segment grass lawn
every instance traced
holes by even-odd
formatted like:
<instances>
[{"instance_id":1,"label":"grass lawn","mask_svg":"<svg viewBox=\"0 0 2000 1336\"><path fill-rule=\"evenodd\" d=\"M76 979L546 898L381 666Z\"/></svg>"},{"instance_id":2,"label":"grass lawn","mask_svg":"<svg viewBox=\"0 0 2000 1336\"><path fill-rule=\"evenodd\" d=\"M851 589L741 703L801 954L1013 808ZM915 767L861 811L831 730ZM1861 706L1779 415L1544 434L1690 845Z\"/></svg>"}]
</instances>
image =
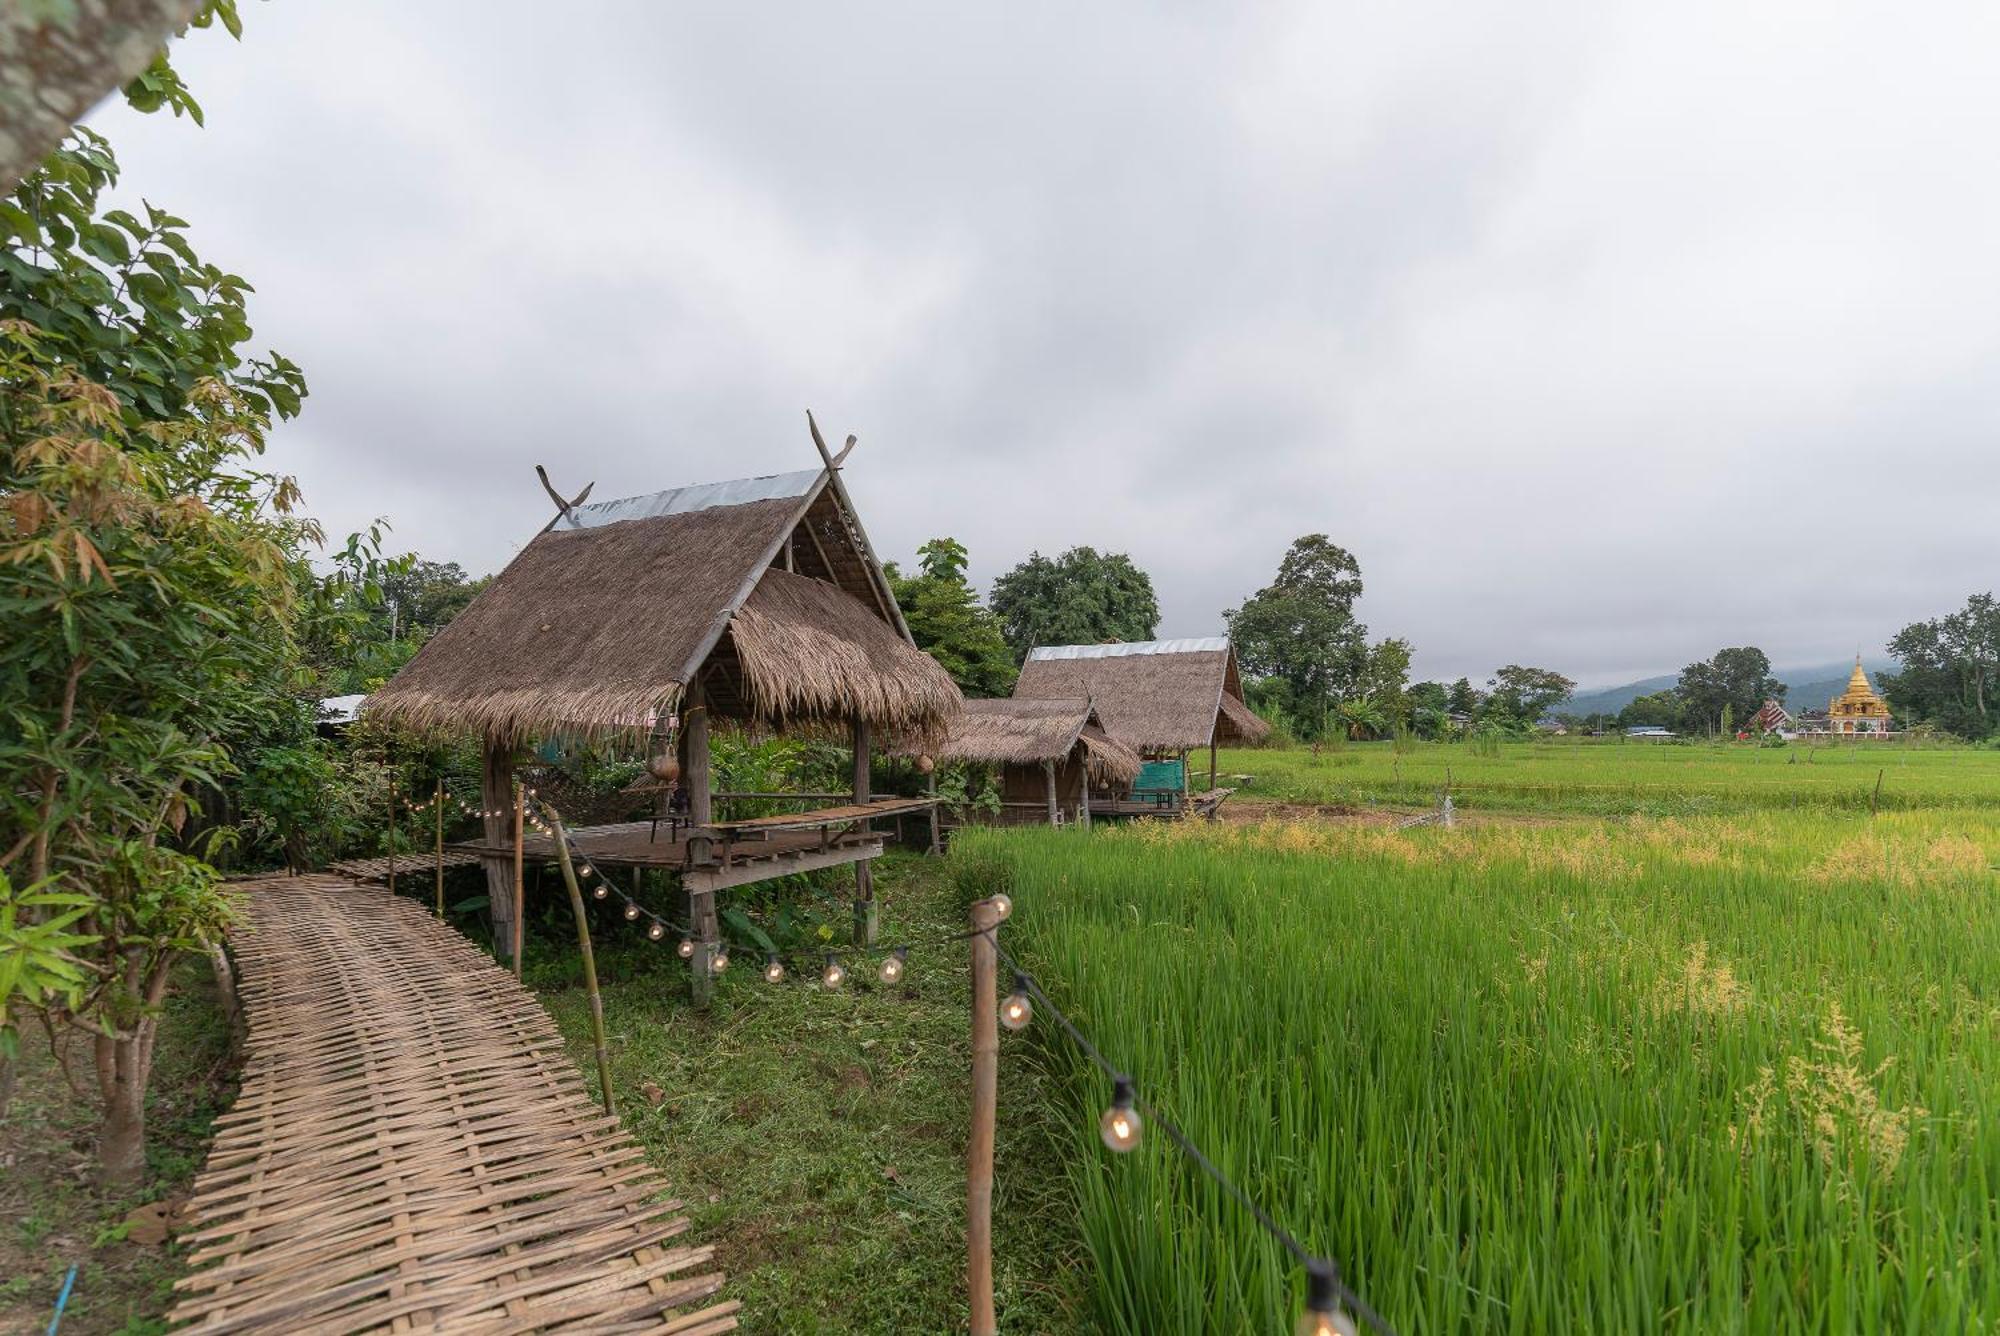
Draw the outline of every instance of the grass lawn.
<instances>
[{"instance_id":1,"label":"grass lawn","mask_svg":"<svg viewBox=\"0 0 2000 1336\"><path fill-rule=\"evenodd\" d=\"M206 962L193 958L178 968L156 1043L156 1066L148 1101L148 1184L129 1196L105 1196L94 1185L97 1104L68 1087L39 1028L28 1028L19 1087L0 1135L0 1331L46 1331L68 1266L79 1266L61 1330L75 1334L164 1332L172 1282L183 1272L180 1249L162 1242L151 1210L132 1212L148 1203L171 1204L186 1188L205 1156L213 1120L233 1095L230 1040ZM70 1065L79 1084L94 1094L95 1080L87 1038L69 1037Z\"/></svg>"},{"instance_id":2,"label":"grass lawn","mask_svg":"<svg viewBox=\"0 0 2000 1336\"><path fill-rule=\"evenodd\" d=\"M1251 775L1231 803L1267 801L1342 806L1385 804L1419 808L1433 806L1448 780L1458 805L1471 808L1583 815L1689 816L1752 811L1831 811L1866 813L1880 776L1880 808L1889 811L1944 807L2000 808L2000 750L1884 743L1795 744L1769 748L1747 743L1670 743L1561 739L1502 743L1494 754L1482 754L1470 743L1415 743L1400 752L1389 741L1324 748L1317 756L1304 747L1222 751L1219 783L1231 784L1230 775Z\"/></svg>"},{"instance_id":3,"label":"grass lawn","mask_svg":"<svg viewBox=\"0 0 2000 1336\"><path fill-rule=\"evenodd\" d=\"M944 1332L964 1329L964 1210L970 1062L968 948L962 943L913 951L905 983L885 988L865 966L838 992L796 978L766 985L753 956L738 956L706 1015L688 1007L685 968L668 941L654 946L622 926L603 935L599 950L619 1112L689 1209L695 1240L715 1243L729 1276L725 1294L743 1300L745 1329L793 1333ZM1047 1122L1052 1101L1039 1050L1003 1045L996 1164L996 1288L1003 1331L1025 1333L1082 1332L1080 1254L1070 1193L1054 1141L1068 1132ZM884 942L925 941L964 930L964 904L941 861L894 853L876 864ZM572 986L542 993L565 1031L579 1066L595 1080L585 993ZM851 881L820 896L828 921L844 920ZM545 980L567 965L530 962Z\"/></svg>"}]
</instances>

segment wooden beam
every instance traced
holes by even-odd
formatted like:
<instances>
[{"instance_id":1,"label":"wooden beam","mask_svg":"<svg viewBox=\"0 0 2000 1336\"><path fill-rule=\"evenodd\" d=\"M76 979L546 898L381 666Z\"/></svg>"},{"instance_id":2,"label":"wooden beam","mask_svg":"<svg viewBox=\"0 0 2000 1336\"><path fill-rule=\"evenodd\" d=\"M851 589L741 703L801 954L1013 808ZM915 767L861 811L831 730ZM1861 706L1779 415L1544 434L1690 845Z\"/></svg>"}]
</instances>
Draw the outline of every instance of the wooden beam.
<instances>
[{"instance_id":1,"label":"wooden beam","mask_svg":"<svg viewBox=\"0 0 2000 1336\"><path fill-rule=\"evenodd\" d=\"M739 862L726 867L716 864L689 868L682 873L683 883L690 893L713 892L794 874L853 864L861 865L882 855L884 846L881 837L868 841L834 846L824 849L809 849L750 862Z\"/></svg>"},{"instance_id":2,"label":"wooden beam","mask_svg":"<svg viewBox=\"0 0 2000 1336\"><path fill-rule=\"evenodd\" d=\"M1048 821L1051 827L1059 825L1059 807L1055 763L1053 759L1045 759L1042 764L1045 772L1046 802Z\"/></svg>"},{"instance_id":3,"label":"wooden beam","mask_svg":"<svg viewBox=\"0 0 2000 1336\"><path fill-rule=\"evenodd\" d=\"M574 498L566 501L552 485L543 466L536 464L535 469L542 486L557 506L558 514L545 525L543 532L549 531L559 519L570 518L574 523L573 508L581 504L589 495L594 487L594 480L586 485Z\"/></svg>"},{"instance_id":4,"label":"wooden beam","mask_svg":"<svg viewBox=\"0 0 2000 1336\"><path fill-rule=\"evenodd\" d=\"M1001 920L992 900L980 900L971 907L972 1025L972 1095L971 1128L968 1149L967 1218L967 1282L971 1336L993 1336L997 1330L991 1249L994 1145L997 1116L997 948L992 936Z\"/></svg>"}]
</instances>

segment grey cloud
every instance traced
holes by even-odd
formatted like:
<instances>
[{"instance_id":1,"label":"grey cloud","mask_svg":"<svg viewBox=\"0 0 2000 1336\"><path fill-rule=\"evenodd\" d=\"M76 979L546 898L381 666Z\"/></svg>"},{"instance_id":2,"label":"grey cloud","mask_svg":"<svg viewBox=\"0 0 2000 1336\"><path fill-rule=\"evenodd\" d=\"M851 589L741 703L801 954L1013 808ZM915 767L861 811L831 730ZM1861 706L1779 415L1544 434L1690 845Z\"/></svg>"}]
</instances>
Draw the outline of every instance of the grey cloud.
<instances>
[{"instance_id":1,"label":"grey cloud","mask_svg":"<svg viewBox=\"0 0 2000 1336\"><path fill-rule=\"evenodd\" d=\"M572 6L509 4L259 6L241 46L201 33L178 56L209 110L208 130L105 110L132 188L192 217L202 248L258 282L258 334L304 363L315 393L275 450L335 532L388 514L400 543L480 569L500 564L544 518L533 462L608 494L810 462L802 410L864 438L852 479L885 556L947 531L968 542L982 583L1027 553L1083 542L1129 551L1156 576L1168 634L1200 634L1268 577L1291 536L1326 530L1361 556L1370 629L1413 639L1420 674L1482 676L1500 661L1546 662L1587 681L1673 668L1724 643L1760 642L1781 662L1834 658L1991 584L1982 531L2000 397L1984 372L2000 339L2000 263L1991 247L2000 188L1977 170L2000 116L1987 16L1900 26L1843 9L1528 5L1483 15L1460 6Z\"/></svg>"}]
</instances>

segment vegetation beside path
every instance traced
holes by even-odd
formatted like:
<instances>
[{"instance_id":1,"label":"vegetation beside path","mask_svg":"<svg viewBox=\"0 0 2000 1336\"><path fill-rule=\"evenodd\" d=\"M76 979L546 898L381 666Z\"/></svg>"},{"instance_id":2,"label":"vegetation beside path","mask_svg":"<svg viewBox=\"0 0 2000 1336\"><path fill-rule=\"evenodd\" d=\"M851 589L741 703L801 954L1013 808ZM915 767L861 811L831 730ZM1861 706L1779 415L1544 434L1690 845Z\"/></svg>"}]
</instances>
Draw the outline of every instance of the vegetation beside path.
<instances>
[{"instance_id":1,"label":"vegetation beside path","mask_svg":"<svg viewBox=\"0 0 2000 1336\"><path fill-rule=\"evenodd\" d=\"M767 985L758 973L761 957L741 947L706 1015L687 1007L686 967L668 943L651 945L637 931L615 929L599 938L598 953L619 1114L688 1206L696 1239L716 1243L731 1297L743 1300L745 1330L838 1333L945 1332L964 1329L965 1158L970 1092L968 949L961 943L912 949L905 983L887 988L859 961L844 988L828 992L810 975ZM1036 1049L1003 1051L996 1155L995 1272L1002 1332L1056 1334L1088 1330L1081 1315L1082 1264L1069 1189L1054 1142L1069 1129L1050 1125L1051 1080ZM942 861L895 853L877 863L883 941L921 943L964 931L967 906ZM530 957L530 969L559 987L541 987L583 1071L594 1072L587 1002L570 959ZM835 889L808 893L832 923L843 917L852 881L838 880Z\"/></svg>"}]
</instances>

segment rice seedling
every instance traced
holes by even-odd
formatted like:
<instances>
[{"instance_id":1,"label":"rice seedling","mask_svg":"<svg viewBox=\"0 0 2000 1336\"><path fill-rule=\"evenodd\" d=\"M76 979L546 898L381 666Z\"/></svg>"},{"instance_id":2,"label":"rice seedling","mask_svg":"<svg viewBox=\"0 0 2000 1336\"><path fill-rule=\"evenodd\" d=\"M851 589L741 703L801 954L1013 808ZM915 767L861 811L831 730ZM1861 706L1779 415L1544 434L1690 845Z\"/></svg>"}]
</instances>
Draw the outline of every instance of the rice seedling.
<instances>
[{"instance_id":1,"label":"rice seedling","mask_svg":"<svg viewBox=\"0 0 2000 1336\"><path fill-rule=\"evenodd\" d=\"M1084 837L1066 831L963 832L952 855L968 894L1005 884L1016 904L1009 940L1051 993L1229 1173L1405 1331L1971 1331L2000 1322L2000 1129L1990 1112L2000 1081L2000 919L1991 884L2000 836L1977 812L1886 813L1875 822L1811 813L1397 831L1327 824L1155 825ZM1008 1041L1057 1078L1072 1135L1064 1161L1091 1256L1091 1316L1103 1330L1138 1333L1288 1330L1301 1298L1298 1268L1160 1138L1113 1158L1095 1133L1110 1088L1044 1028Z\"/></svg>"}]
</instances>

